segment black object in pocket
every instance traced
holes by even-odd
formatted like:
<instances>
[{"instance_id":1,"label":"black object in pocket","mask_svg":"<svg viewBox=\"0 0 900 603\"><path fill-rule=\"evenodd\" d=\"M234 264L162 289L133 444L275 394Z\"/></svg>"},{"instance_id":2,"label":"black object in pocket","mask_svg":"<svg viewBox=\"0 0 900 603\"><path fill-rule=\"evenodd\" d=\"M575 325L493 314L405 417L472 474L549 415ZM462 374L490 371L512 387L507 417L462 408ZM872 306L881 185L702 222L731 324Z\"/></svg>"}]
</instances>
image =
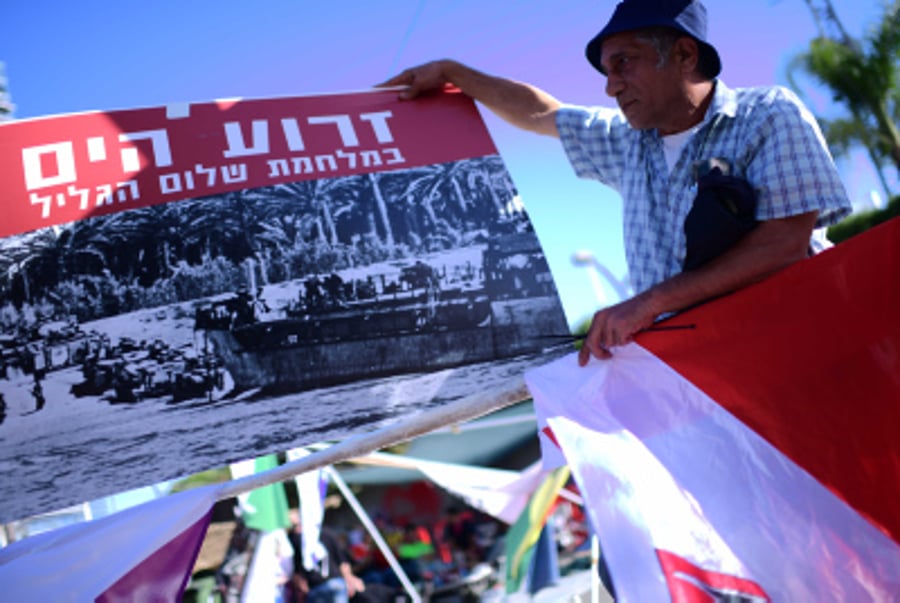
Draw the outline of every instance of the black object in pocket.
<instances>
[{"instance_id":1,"label":"black object in pocket","mask_svg":"<svg viewBox=\"0 0 900 603\"><path fill-rule=\"evenodd\" d=\"M692 207L685 220L686 254L683 266L684 270L691 270L701 266L726 251L758 224L755 217L756 205L756 195L751 185L745 179L730 175L729 165L725 160L711 159L699 163L694 167L697 178L697 194Z\"/></svg>"}]
</instances>

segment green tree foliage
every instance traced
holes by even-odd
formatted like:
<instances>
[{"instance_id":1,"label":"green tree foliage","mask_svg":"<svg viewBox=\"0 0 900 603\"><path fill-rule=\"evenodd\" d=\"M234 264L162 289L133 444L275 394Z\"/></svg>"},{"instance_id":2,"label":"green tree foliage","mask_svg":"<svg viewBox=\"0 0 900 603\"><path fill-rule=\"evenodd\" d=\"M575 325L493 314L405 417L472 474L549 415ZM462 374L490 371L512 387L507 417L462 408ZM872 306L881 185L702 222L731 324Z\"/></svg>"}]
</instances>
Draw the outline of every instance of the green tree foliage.
<instances>
[{"instance_id":1,"label":"green tree foliage","mask_svg":"<svg viewBox=\"0 0 900 603\"><path fill-rule=\"evenodd\" d=\"M13 119L13 114L15 106L12 102L8 89L8 81L5 74L5 64L0 60L0 122Z\"/></svg>"},{"instance_id":2,"label":"green tree foliage","mask_svg":"<svg viewBox=\"0 0 900 603\"><path fill-rule=\"evenodd\" d=\"M232 478L231 472L229 467L220 467L194 474L175 483L171 488L170 493L176 493L181 491L185 491L212 484L229 482Z\"/></svg>"},{"instance_id":3,"label":"green tree foliage","mask_svg":"<svg viewBox=\"0 0 900 603\"><path fill-rule=\"evenodd\" d=\"M900 216L900 195L892 199L885 209L860 212L850 216L841 222L830 227L827 232L828 237L832 242L837 243L844 241L866 230L890 219Z\"/></svg>"},{"instance_id":4,"label":"green tree foliage","mask_svg":"<svg viewBox=\"0 0 900 603\"><path fill-rule=\"evenodd\" d=\"M880 21L860 43L848 38L837 40L822 35L812 41L808 51L795 57L788 72L788 79L794 89L801 91L792 75L799 71L808 74L830 91L836 101L847 109L848 115L832 120L819 118L827 139L835 154L846 153L852 146L863 145L880 174L885 165L892 164L900 172L900 134L896 125L900 118L900 92L897 85L900 80L900 0L885 5L885 11ZM882 183L889 195L884 177Z\"/></svg>"}]
</instances>

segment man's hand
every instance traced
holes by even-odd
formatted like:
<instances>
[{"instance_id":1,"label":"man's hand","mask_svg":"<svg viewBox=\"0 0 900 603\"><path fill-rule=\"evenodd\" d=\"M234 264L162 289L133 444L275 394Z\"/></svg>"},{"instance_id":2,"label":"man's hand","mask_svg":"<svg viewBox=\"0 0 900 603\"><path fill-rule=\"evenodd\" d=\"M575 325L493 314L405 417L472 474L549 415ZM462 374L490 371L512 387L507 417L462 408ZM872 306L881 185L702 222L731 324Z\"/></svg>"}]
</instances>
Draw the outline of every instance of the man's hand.
<instances>
[{"instance_id":1,"label":"man's hand","mask_svg":"<svg viewBox=\"0 0 900 603\"><path fill-rule=\"evenodd\" d=\"M407 69L376 87L405 86L399 94L401 100L411 99L452 86L484 105L503 119L517 127L540 134L558 137L555 118L560 102L546 92L528 84L487 74L450 59L441 59Z\"/></svg>"},{"instance_id":2,"label":"man's hand","mask_svg":"<svg viewBox=\"0 0 900 603\"><path fill-rule=\"evenodd\" d=\"M347 588L349 597L353 597L356 593L365 592L365 582L354 574L349 564L345 562L340 564L339 568Z\"/></svg>"},{"instance_id":3,"label":"man's hand","mask_svg":"<svg viewBox=\"0 0 900 603\"><path fill-rule=\"evenodd\" d=\"M600 360L612 356L610 348L630 342L638 332L651 326L657 316L670 312L678 312L760 281L787 266L806 257L810 237L817 219L817 212L813 211L784 218L765 220L730 249L715 259L695 270L680 273L654 286L633 298L597 312L593 318L592 323L578 357L579 365L585 366L592 355Z\"/></svg>"},{"instance_id":4,"label":"man's hand","mask_svg":"<svg viewBox=\"0 0 900 603\"><path fill-rule=\"evenodd\" d=\"M365 591L365 584L362 579L354 575L346 580L348 591L348 595L352 598L355 594L360 593Z\"/></svg>"},{"instance_id":5,"label":"man's hand","mask_svg":"<svg viewBox=\"0 0 900 603\"><path fill-rule=\"evenodd\" d=\"M612 356L611 347L623 345L631 341L638 332L652 325L658 313L652 306L648 296L639 295L633 298L601 310L595 313L589 330L578 355L579 366L585 366L592 356L599 359L607 359Z\"/></svg>"},{"instance_id":6,"label":"man's hand","mask_svg":"<svg viewBox=\"0 0 900 603\"><path fill-rule=\"evenodd\" d=\"M409 68L397 75L377 85L377 87L406 86L405 90L401 91L399 95L401 99L411 99L426 93L442 89L452 82L445 72L447 61L433 61L415 67Z\"/></svg>"},{"instance_id":7,"label":"man's hand","mask_svg":"<svg viewBox=\"0 0 900 603\"><path fill-rule=\"evenodd\" d=\"M295 572L292 577L296 589L300 592L305 593L309 593L309 586L308 582L305 578Z\"/></svg>"}]
</instances>

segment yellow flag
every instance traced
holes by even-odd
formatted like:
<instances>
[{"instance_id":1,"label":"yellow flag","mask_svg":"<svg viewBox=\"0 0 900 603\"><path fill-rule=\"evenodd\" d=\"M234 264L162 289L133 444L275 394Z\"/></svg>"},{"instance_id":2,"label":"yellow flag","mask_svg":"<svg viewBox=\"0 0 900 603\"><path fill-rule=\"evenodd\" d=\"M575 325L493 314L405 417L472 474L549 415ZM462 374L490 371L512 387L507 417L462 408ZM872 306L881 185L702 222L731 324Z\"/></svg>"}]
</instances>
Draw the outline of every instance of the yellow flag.
<instances>
[{"instance_id":1,"label":"yellow flag","mask_svg":"<svg viewBox=\"0 0 900 603\"><path fill-rule=\"evenodd\" d=\"M527 573L528 565L534 552L534 547L560 490L568 480L570 473L568 466L563 466L552 471L532 495L530 501L514 524L510 528L506 537L506 593L518 592L523 576Z\"/></svg>"}]
</instances>

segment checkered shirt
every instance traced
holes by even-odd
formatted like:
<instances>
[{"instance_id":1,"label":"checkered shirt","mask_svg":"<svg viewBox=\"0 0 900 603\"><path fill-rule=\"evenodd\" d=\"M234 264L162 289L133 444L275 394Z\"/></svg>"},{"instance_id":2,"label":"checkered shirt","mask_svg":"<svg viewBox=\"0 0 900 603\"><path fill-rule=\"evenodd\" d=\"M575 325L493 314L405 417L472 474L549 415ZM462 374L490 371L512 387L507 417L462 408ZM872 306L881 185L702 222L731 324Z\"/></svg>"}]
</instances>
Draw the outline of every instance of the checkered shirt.
<instances>
[{"instance_id":1,"label":"checkered shirt","mask_svg":"<svg viewBox=\"0 0 900 603\"><path fill-rule=\"evenodd\" d=\"M815 210L819 212L811 247L817 251L828 245L823 228L850 214L851 206L815 118L792 92L783 87L763 87L731 90L717 80L713 101L700 127L685 144L671 172L666 165L662 140L655 129L638 131L630 127L622 113L615 109L565 105L558 111L556 123L566 153L578 176L598 180L618 191L623 199L625 250L631 281L637 293L681 272L687 246L683 226L697 191L692 165L701 159L724 158L731 162L733 174L746 178L758 193L757 218L763 220L786 217Z\"/></svg>"}]
</instances>

